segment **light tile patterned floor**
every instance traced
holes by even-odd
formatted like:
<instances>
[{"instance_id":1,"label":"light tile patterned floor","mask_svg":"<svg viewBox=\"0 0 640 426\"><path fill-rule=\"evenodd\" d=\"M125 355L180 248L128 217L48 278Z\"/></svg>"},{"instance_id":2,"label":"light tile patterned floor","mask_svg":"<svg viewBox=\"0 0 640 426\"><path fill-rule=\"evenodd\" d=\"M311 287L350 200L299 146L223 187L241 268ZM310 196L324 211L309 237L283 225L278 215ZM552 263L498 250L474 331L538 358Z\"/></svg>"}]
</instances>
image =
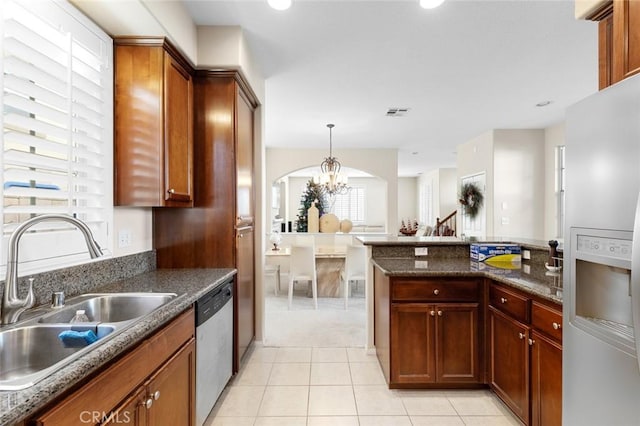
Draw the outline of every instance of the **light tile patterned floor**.
<instances>
[{"instance_id":1,"label":"light tile patterned floor","mask_svg":"<svg viewBox=\"0 0 640 426\"><path fill-rule=\"evenodd\" d=\"M206 426L429 426L514 426L520 424L496 396L490 391L391 390L387 388L376 357L368 354L361 348L329 348L259 347L253 348L241 370L225 389L206 422Z\"/></svg>"}]
</instances>

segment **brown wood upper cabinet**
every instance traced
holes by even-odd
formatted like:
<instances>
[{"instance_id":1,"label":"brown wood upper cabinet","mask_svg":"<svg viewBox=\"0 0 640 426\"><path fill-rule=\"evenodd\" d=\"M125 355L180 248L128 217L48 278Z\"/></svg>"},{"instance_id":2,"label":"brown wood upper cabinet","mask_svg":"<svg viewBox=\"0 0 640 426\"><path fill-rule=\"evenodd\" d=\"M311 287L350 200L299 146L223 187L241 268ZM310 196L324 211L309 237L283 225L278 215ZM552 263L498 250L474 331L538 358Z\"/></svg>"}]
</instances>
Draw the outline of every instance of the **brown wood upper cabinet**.
<instances>
[{"instance_id":1,"label":"brown wood upper cabinet","mask_svg":"<svg viewBox=\"0 0 640 426\"><path fill-rule=\"evenodd\" d=\"M188 207L193 205L193 89L192 67L165 38L146 37L115 38L115 94L114 205L121 206L168 207L173 206Z\"/></svg>"},{"instance_id":2,"label":"brown wood upper cabinet","mask_svg":"<svg viewBox=\"0 0 640 426\"><path fill-rule=\"evenodd\" d=\"M603 89L624 79L640 72L640 2L633 0L612 0L607 1L589 1L595 5L588 9L590 13L584 13L581 17L599 22L598 36L599 72L599 88ZM576 2L577 9L580 2Z\"/></svg>"}]
</instances>

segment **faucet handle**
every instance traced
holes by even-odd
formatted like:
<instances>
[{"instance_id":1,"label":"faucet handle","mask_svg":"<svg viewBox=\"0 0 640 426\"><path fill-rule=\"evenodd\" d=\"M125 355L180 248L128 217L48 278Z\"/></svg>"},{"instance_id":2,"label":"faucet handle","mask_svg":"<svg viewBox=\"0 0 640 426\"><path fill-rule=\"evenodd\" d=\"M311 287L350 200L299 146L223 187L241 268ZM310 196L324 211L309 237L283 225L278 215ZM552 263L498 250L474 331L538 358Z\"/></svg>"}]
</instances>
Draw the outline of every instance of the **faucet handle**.
<instances>
[{"instance_id":1,"label":"faucet handle","mask_svg":"<svg viewBox=\"0 0 640 426\"><path fill-rule=\"evenodd\" d=\"M64 291L56 291L52 293L51 307L54 308L59 308L64 306L65 304L65 295Z\"/></svg>"},{"instance_id":2,"label":"faucet handle","mask_svg":"<svg viewBox=\"0 0 640 426\"><path fill-rule=\"evenodd\" d=\"M24 301L23 308L28 309L34 306L35 304L35 296L33 288L34 277L33 279L32 277L28 279L29 285L28 293L27 296Z\"/></svg>"}]
</instances>

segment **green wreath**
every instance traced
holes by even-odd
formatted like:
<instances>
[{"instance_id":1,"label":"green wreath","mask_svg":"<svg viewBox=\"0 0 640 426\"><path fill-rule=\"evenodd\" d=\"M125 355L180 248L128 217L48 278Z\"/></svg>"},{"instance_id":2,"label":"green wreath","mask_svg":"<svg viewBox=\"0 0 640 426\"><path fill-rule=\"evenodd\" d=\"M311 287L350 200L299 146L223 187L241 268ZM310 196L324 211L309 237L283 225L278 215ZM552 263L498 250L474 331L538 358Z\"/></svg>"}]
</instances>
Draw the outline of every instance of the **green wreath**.
<instances>
[{"instance_id":1,"label":"green wreath","mask_svg":"<svg viewBox=\"0 0 640 426\"><path fill-rule=\"evenodd\" d=\"M463 207L465 212L473 219L478 213L483 204L484 198L482 193L478 187L475 183L466 183L462 185L460 193L461 193L459 201Z\"/></svg>"}]
</instances>

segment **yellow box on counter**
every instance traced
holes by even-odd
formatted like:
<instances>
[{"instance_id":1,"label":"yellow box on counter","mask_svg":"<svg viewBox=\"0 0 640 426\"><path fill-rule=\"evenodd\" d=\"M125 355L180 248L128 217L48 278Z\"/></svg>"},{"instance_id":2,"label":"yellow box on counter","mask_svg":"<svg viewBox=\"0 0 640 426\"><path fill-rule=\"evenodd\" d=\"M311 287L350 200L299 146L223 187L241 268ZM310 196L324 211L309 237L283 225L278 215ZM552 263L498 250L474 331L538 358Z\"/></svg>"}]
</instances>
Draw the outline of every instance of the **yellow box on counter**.
<instances>
[{"instance_id":1,"label":"yellow box on counter","mask_svg":"<svg viewBox=\"0 0 640 426\"><path fill-rule=\"evenodd\" d=\"M470 246L470 256L472 260L490 263L517 263L521 262L521 247L516 244L477 243L472 243Z\"/></svg>"}]
</instances>

